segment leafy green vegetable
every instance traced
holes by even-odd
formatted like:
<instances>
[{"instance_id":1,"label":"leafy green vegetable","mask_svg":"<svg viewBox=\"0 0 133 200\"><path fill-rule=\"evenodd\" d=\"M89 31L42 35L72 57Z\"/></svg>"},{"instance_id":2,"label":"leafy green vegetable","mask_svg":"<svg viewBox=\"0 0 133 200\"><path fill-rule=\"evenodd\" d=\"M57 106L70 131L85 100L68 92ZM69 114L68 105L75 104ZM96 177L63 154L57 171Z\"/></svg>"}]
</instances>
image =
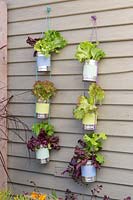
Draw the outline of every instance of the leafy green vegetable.
<instances>
[{"instance_id":1,"label":"leafy green vegetable","mask_svg":"<svg viewBox=\"0 0 133 200\"><path fill-rule=\"evenodd\" d=\"M54 30L48 30L45 34L43 38L36 42L36 44L34 46L34 50L40 52L46 56L47 57L48 57L52 54L50 53L59 53L59 49L60 49L64 48L67 44L67 42L60 33Z\"/></svg>"},{"instance_id":2,"label":"leafy green vegetable","mask_svg":"<svg viewBox=\"0 0 133 200\"><path fill-rule=\"evenodd\" d=\"M92 58L93 59L97 61L98 61L104 57L105 57L105 54L102 49L95 47L94 46L91 50L91 54Z\"/></svg>"},{"instance_id":3,"label":"leafy green vegetable","mask_svg":"<svg viewBox=\"0 0 133 200\"><path fill-rule=\"evenodd\" d=\"M58 200L59 199L56 193L56 191L52 191L52 193L48 195L48 199L51 200Z\"/></svg>"},{"instance_id":4,"label":"leafy green vegetable","mask_svg":"<svg viewBox=\"0 0 133 200\"><path fill-rule=\"evenodd\" d=\"M45 101L43 100L48 100L53 97L56 93L56 89L53 83L49 81L45 80L47 81L36 81L34 85L33 84L33 88L32 90L33 94L37 97L37 99L41 100Z\"/></svg>"},{"instance_id":5,"label":"leafy green vegetable","mask_svg":"<svg viewBox=\"0 0 133 200\"><path fill-rule=\"evenodd\" d=\"M89 88L88 95L89 93L90 98L89 99L89 103L93 105L94 104L99 104L97 103L101 104L105 96L104 94L104 90L98 85L96 83L92 83Z\"/></svg>"},{"instance_id":6,"label":"leafy green vegetable","mask_svg":"<svg viewBox=\"0 0 133 200\"><path fill-rule=\"evenodd\" d=\"M32 126L32 130L36 135L37 137L42 129L46 131L44 132L46 132L48 136L52 136L54 133L54 126L50 124L47 122L42 122L38 123L34 123Z\"/></svg>"},{"instance_id":7,"label":"leafy green vegetable","mask_svg":"<svg viewBox=\"0 0 133 200\"><path fill-rule=\"evenodd\" d=\"M87 113L95 113L97 116L97 108L96 104L100 103L101 104L104 98L104 92L100 86L95 83L94 83L90 85L88 93L89 95L89 97L84 96L80 96L78 99L78 103L76 107L73 111L73 114L76 119L81 120L84 118Z\"/></svg>"},{"instance_id":8,"label":"leafy green vegetable","mask_svg":"<svg viewBox=\"0 0 133 200\"><path fill-rule=\"evenodd\" d=\"M101 165L104 161L104 157L100 154L98 153L102 148L102 144L103 140L106 140L107 138L106 134L104 133L94 133L90 134L85 134L83 138L84 143L85 141L86 147L85 145L85 150L88 154L89 155L96 155L96 159Z\"/></svg>"},{"instance_id":9,"label":"leafy green vegetable","mask_svg":"<svg viewBox=\"0 0 133 200\"><path fill-rule=\"evenodd\" d=\"M104 57L105 57L105 54L102 49L98 48L97 45L99 44L95 44L88 41L83 41L85 42L81 42L77 47L76 54L75 53L75 57L78 61L82 63L82 62L89 61L91 59L98 61Z\"/></svg>"}]
</instances>

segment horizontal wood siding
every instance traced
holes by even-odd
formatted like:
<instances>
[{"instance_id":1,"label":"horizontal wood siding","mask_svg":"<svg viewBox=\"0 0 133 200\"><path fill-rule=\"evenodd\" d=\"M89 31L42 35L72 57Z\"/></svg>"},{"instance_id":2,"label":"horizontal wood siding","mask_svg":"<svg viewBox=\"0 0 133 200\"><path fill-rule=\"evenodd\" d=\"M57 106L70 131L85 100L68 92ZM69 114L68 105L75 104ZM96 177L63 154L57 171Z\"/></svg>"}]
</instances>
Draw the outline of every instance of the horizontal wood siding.
<instances>
[{"instance_id":1,"label":"horizontal wood siding","mask_svg":"<svg viewBox=\"0 0 133 200\"><path fill-rule=\"evenodd\" d=\"M8 95L14 95L9 107L9 112L24 121L29 127L28 137L31 137L31 126L34 121L34 98L31 92L31 88L35 81L35 58L33 58L33 49L28 46L25 41L28 36L38 37L45 28L45 15L44 10L48 4L52 7L51 18L51 28L60 31L68 41L68 46L62 50L60 54L52 56L52 80L58 89L56 97L52 100L51 115L51 122L55 126L56 134L60 137L61 149L59 152L52 152L50 157L51 161L47 166L41 166L35 159L34 153L29 160L29 154L26 148L26 144L18 137L14 134L15 126L10 122L9 127L8 164L9 173L15 189L17 192L30 191L34 188L29 181L33 180L41 191L49 192L52 188L56 189L60 196L64 196L64 191L68 188L77 193L80 200L87 200L90 195L90 190L95 184L90 184L89 189L78 185L69 176L62 176L61 173L66 167L72 156L74 148L78 139L82 138L83 132L81 123L73 118L72 112L77 102L77 97L83 94L84 89L82 79L82 64L76 61L74 57L76 45L81 41L89 39L92 29L92 25L90 19L91 15L97 15L98 31L98 38L101 43L99 47L103 48L107 55L99 65L99 75L98 80L100 85L105 89L106 95L104 103L99 109L98 126L96 131L103 131L107 133L108 139L103 148L103 153L106 159L106 162L98 173L96 184L103 184L104 189L99 195L98 200L106 193L114 199L121 199L129 195L133 198L133 135L132 133L133 127L133 59L132 55L133 49L133 0L98 0L100 1L92 0L40 0L36 1L28 0L27 2L20 0L8 0ZM20 124L18 134L25 140L25 132L24 127ZM39 74L39 80L45 80L50 78L45 74ZM86 93L89 85L85 84ZM12 186L9 181L9 186Z\"/></svg>"}]
</instances>

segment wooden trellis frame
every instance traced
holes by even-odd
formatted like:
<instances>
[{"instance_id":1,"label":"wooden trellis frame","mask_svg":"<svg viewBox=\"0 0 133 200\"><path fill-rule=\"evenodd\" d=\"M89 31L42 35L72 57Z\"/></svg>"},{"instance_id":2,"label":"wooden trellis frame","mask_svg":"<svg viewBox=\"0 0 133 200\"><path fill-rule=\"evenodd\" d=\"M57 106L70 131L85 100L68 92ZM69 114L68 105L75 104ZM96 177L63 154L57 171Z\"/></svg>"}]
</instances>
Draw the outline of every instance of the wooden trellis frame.
<instances>
[{"instance_id":1,"label":"wooden trellis frame","mask_svg":"<svg viewBox=\"0 0 133 200\"><path fill-rule=\"evenodd\" d=\"M5 1L4 0L0 0L0 89L1 87L0 94L0 100L2 103L2 100L7 99L7 6ZM5 170L3 167L2 163L0 161L0 189L5 188L6 188L7 184L7 175ZM1 152L3 156L3 161L5 162L5 166L7 170L7 140L1 139L0 140L0 152ZM6 123L6 119L0 118L0 138L3 138L3 134L2 132L6 133L7 136ZM1 110L0 108L0 112L2 112Z\"/></svg>"}]
</instances>

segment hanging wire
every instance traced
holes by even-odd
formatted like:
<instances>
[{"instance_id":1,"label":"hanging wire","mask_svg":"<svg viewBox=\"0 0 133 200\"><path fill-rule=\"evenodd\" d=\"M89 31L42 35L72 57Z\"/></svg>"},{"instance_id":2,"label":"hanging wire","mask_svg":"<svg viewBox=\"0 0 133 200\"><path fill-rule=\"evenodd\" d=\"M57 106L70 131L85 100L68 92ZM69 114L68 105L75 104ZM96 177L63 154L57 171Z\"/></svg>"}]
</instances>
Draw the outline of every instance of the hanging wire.
<instances>
[{"instance_id":1,"label":"hanging wire","mask_svg":"<svg viewBox=\"0 0 133 200\"><path fill-rule=\"evenodd\" d=\"M47 10L46 20L47 26L47 30L50 30L50 17L51 7L47 7L46 12ZM50 122L51 118L50 120L51 114L50 116L51 110L51 102L49 99L49 112L48 119L48 123L50 123ZM49 78L51 81L52 76L51 71L51 67L50 65L50 71Z\"/></svg>"},{"instance_id":2,"label":"hanging wire","mask_svg":"<svg viewBox=\"0 0 133 200\"><path fill-rule=\"evenodd\" d=\"M45 24L45 28L46 30L50 30L50 17L51 7L46 7L46 15ZM44 34L44 32L42 30L41 38L43 38Z\"/></svg>"},{"instance_id":3,"label":"hanging wire","mask_svg":"<svg viewBox=\"0 0 133 200\"><path fill-rule=\"evenodd\" d=\"M47 6L49 7L46 7L46 15L45 24L46 22L45 27L46 25L46 30L50 30L50 17L51 7ZM51 101L49 101L49 112L48 121L50 124L50 117L51 105ZM49 78L51 81L52 76L51 71L51 65L50 68ZM38 80L38 73L36 70L36 80ZM44 32L42 32L42 38L44 36Z\"/></svg>"},{"instance_id":4,"label":"hanging wire","mask_svg":"<svg viewBox=\"0 0 133 200\"><path fill-rule=\"evenodd\" d=\"M47 15L46 19L47 25L47 29L50 30L50 17L51 7L47 7Z\"/></svg>"},{"instance_id":5,"label":"hanging wire","mask_svg":"<svg viewBox=\"0 0 133 200\"><path fill-rule=\"evenodd\" d=\"M97 20L96 22L97 18L96 16L91 16L92 26L93 24L92 31L90 37L90 41L92 41L95 35L95 39L96 43L98 43L98 39L97 30Z\"/></svg>"}]
</instances>

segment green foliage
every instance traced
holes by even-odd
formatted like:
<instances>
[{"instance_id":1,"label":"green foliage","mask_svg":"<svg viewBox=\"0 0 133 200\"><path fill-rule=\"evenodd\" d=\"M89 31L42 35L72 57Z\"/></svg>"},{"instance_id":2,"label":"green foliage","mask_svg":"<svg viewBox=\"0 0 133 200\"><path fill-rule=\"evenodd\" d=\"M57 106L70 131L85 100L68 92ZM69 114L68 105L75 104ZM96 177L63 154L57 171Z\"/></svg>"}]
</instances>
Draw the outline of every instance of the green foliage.
<instances>
[{"instance_id":1,"label":"green foliage","mask_svg":"<svg viewBox=\"0 0 133 200\"><path fill-rule=\"evenodd\" d=\"M101 50L103 49L98 48L97 45L97 44L92 43L88 41L83 41L85 42L81 42L77 47L76 53L75 56L76 59L80 61L78 62L82 62L89 61L91 59L98 61L104 57L105 57L105 53Z\"/></svg>"},{"instance_id":2,"label":"green foliage","mask_svg":"<svg viewBox=\"0 0 133 200\"><path fill-rule=\"evenodd\" d=\"M89 88L88 95L89 93L89 102L91 105L95 104L99 104L97 103L101 104L104 99L105 96L104 91L100 86L95 83L92 83Z\"/></svg>"},{"instance_id":3,"label":"green foliage","mask_svg":"<svg viewBox=\"0 0 133 200\"><path fill-rule=\"evenodd\" d=\"M84 96L80 96L78 99L78 103L76 107L73 111L73 114L76 119L81 120L84 118L87 113L96 113L97 115L97 107L98 106L94 105L100 103L101 104L104 98L104 92L100 86L95 83L94 83L90 85L88 93L89 95L89 97Z\"/></svg>"},{"instance_id":4,"label":"green foliage","mask_svg":"<svg viewBox=\"0 0 133 200\"><path fill-rule=\"evenodd\" d=\"M51 200L58 200L59 199L55 191L52 191L52 193L48 195L48 199Z\"/></svg>"},{"instance_id":5,"label":"green foliage","mask_svg":"<svg viewBox=\"0 0 133 200\"><path fill-rule=\"evenodd\" d=\"M13 200L31 200L33 199L24 195L20 194L21 195L16 195Z\"/></svg>"},{"instance_id":6,"label":"green foliage","mask_svg":"<svg viewBox=\"0 0 133 200\"><path fill-rule=\"evenodd\" d=\"M34 123L32 126L32 130L36 135L37 137L42 129L46 131L44 132L46 132L48 136L52 136L54 133L54 126L50 124L47 122L42 122L38 123Z\"/></svg>"},{"instance_id":7,"label":"green foliage","mask_svg":"<svg viewBox=\"0 0 133 200\"><path fill-rule=\"evenodd\" d=\"M13 198L10 191L0 191L0 200L13 200Z\"/></svg>"},{"instance_id":8,"label":"green foliage","mask_svg":"<svg viewBox=\"0 0 133 200\"><path fill-rule=\"evenodd\" d=\"M59 53L59 49L60 49L64 48L67 44L67 42L60 33L54 30L48 30L45 34L43 38L36 42L36 44L34 46L34 50L40 52L46 56L47 57L49 57L51 53Z\"/></svg>"},{"instance_id":9,"label":"green foliage","mask_svg":"<svg viewBox=\"0 0 133 200\"><path fill-rule=\"evenodd\" d=\"M102 149L102 145L103 141L107 139L107 137L105 133L94 133L90 134L85 134L83 138L83 142L84 141L86 145L85 150L88 155L96 155L96 159L100 164L104 163L104 157L98 152Z\"/></svg>"},{"instance_id":10,"label":"green foliage","mask_svg":"<svg viewBox=\"0 0 133 200\"><path fill-rule=\"evenodd\" d=\"M73 111L73 114L76 119L81 120L84 118L87 113L96 113L97 109L97 108L93 103L93 105L89 103L89 98L85 96L80 96L79 99L78 105L76 107Z\"/></svg>"},{"instance_id":11,"label":"green foliage","mask_svg":"<svg viewBox=\"0 0 133 200\"><path fill-rule=\"evenodd\" d=\"M0 200L31 200L31 198L30 197L26 197L26 196L21 194L19 195L14 195L9 191L0 191Z\"/></svg>"},{"instance_id":12,"label":"green foliage","mask_svg":"<svg viewBox=\"0 0 133 200\"><path fill-rule=\"evenodd\" d=\"M36 98L43 101L46 100L46 101L52 98L56 93L56 89L53 83L49 81L45 80L47 81L36 81L36 82L33 86L33 87L32 91L35 96L36 96Z\"/></svg>"}]
</instances>

